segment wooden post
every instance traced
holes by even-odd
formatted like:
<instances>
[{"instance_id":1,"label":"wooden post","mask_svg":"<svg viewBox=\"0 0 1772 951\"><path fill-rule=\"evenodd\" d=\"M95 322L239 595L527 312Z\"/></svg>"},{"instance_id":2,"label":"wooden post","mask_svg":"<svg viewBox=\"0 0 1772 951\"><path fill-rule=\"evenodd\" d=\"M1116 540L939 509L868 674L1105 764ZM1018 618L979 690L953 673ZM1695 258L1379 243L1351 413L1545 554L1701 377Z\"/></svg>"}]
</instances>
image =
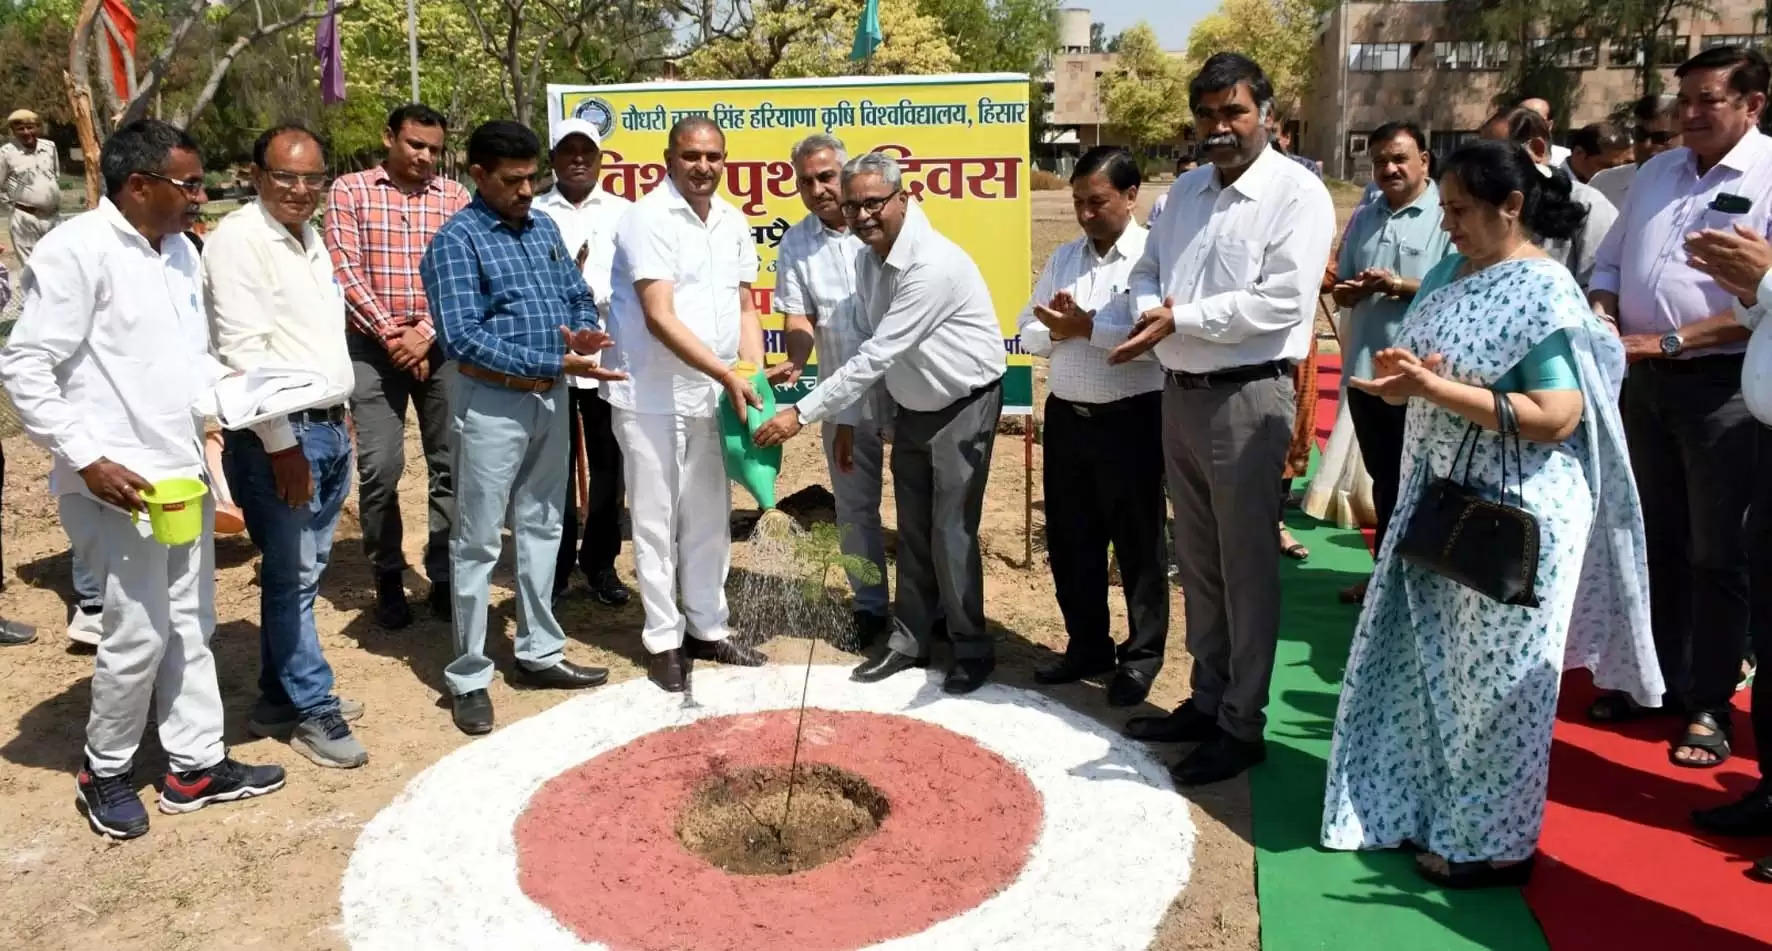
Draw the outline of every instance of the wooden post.
<instances>
[{"instance_id":1,"label":"wooden post","mask_svg":"<svg viewBox=\"0 0 1772 951\"><path fill-rule=\"evenodd\" d=\"M1024 432L1024 568L1030 571L1033 567L1032 524L1032 495L1033 481L1032 477L1033 455L1037 418L1030 408L1026 426Z\"/></svg>"},{"instance_id":2,"label":"wooden post","mask_svg":"<svg viewBox=\"0 0 1772 951\"><path fill-rule=\"evenodd\" d=\"M87 50L90 44L93 21L103 0L84 0L78 15L69 46L69 68L64 73L64 79L82 152L88 208L96 207L101 193L100 164L100 147L93 118L89 71L87 67Z\"/></svg>"}]
</instances>

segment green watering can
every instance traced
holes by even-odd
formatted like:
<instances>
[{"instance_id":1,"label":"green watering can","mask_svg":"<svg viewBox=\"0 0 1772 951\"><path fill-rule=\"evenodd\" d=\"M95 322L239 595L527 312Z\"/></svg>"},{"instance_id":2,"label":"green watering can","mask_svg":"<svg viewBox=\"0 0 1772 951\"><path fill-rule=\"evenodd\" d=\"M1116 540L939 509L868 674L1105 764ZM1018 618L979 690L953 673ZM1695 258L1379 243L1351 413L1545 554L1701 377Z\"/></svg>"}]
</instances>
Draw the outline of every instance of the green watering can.
<instances>
[{"instance_id":1,"label":"green watering can","mask_svg":"<svg viewBox=\"0 0 1772 951\"><path fill-rule=\"evenodd\" d=\"M728 395L722 392L717 412L722 438L725 468L729 478L749 492L763 509L772 509L776 502L775 484L781 468L782 446L764 448L756 446L753 440L754 432L777 413L774 393L761 368L740 360L732 368L742 376L747 376L764 403L762 408L744 407L746 413L742 422Z\"/></svg>"}]
</instances>

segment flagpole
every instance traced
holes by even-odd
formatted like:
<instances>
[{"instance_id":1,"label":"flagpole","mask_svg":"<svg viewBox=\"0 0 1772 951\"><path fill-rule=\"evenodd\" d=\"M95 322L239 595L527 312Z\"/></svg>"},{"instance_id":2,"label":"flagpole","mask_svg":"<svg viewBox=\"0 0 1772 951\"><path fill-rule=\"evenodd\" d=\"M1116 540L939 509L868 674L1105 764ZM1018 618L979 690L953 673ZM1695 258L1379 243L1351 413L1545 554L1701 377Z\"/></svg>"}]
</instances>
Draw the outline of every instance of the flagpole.
<instances>
[{"instance_id":1,"label":"flagpole","mask_svg":"<svg viewBox=\"0 0 1772 951\"><path fill-rule=\"evenodd\" d=\"M418 30L416 6L416 0L407 0L407 16L411 102L420 102L418 40Z\"/></svg>"}]
</instances>

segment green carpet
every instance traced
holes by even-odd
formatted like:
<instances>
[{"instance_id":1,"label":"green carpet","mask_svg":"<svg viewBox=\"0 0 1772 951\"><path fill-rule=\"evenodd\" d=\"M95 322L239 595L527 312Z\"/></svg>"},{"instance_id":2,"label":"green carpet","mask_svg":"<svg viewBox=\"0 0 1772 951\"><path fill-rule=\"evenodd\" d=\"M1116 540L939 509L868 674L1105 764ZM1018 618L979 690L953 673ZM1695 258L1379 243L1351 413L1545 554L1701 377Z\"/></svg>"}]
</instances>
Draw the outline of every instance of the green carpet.
<instances>
[{"instance_id":1,"label":"green carpet","mask_svg":"<svg viewBox=\"0 0 1772 951\"><path fill-rule=\"evenodd\" d=\"M1268 761L1250 774L1263 951L1304 951L1308 949L1359 949L1363 951L1455 951L1478 948L1537 951L1548 946L1517 889L1451 894L1428 885L1412 872L1412 856L1398 852L1345 853L1324 851L1318 844L1325 774L1340 682L1358 609L1338 603L1336 593L1371 571L1371 561L1361 534L1325 526L1292 511L1291 531L1312 552L1309 561L1284 563L1282 620L1268 715Z\"/></svg>"}]
</instances>

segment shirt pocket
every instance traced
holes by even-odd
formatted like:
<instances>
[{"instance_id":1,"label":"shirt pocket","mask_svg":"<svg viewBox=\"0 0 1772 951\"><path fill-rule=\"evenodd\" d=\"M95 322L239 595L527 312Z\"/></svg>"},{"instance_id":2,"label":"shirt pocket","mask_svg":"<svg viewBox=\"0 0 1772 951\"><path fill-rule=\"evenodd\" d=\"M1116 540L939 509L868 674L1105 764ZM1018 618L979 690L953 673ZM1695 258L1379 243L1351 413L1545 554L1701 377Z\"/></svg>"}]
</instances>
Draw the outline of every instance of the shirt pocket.
<instances>
[{"instance_id":1,"label":"shirt pocket","mask_svg":"<svg viewBox=\"0 0 1772 951\"><path fill-rule=\"evenodd\" d=\"M1213 241L1212 266L1208 268L1207 275L1211 284L1219 290L1239 290L1248 288L1258 282L1263 261L1264 243L1231 236L1220 236Z\"/></svg>"}]
</instances>

